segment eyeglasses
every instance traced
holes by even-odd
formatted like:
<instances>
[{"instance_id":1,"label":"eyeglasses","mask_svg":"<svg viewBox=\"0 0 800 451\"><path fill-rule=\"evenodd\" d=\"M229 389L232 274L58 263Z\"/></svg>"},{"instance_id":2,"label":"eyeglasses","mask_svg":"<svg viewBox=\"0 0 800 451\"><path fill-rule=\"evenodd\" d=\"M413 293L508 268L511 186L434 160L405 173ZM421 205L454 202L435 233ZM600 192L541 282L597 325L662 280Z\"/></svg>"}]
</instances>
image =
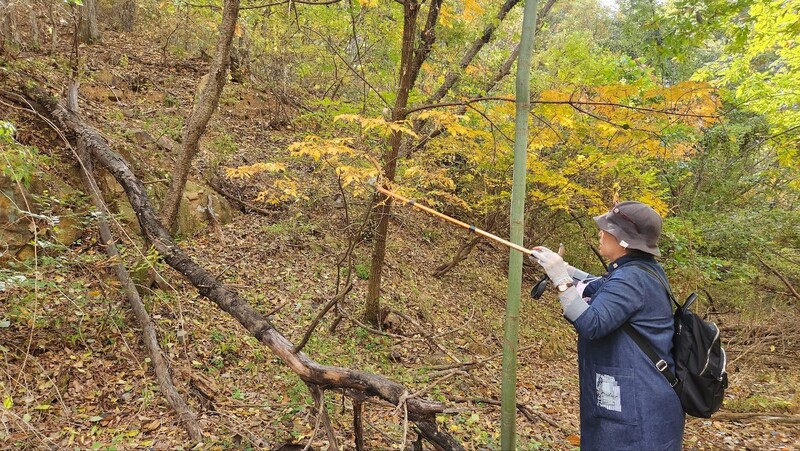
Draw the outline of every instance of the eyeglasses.
<instances>
[{"instance_id":1,"label":"eyeglasses","mask_svg":"<svg viewBox=\"0 0 800 451\"><path fill-rule=\"evenodd\" d=\"M615 206L612 210L612 212L619 215L624 219L633 224L637 232L637 233L641 233L636 222L624 213L617 207Z\"/></svg>"}]
</instances>

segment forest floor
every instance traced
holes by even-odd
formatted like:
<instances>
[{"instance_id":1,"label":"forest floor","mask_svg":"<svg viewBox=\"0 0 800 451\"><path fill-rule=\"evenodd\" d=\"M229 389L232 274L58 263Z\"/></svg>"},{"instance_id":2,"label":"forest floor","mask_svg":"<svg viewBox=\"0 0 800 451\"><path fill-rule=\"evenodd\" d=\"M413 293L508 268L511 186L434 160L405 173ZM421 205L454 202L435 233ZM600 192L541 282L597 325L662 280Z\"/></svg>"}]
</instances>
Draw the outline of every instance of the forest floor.
<instances>
[{"instance_id":1,"label":"forest floor","mask_svg":"<svg viewBox=\"0 0 800 451\"><path fill-rule=\"evenodd\" d=\"M0 292L0 449L187 449L188 437L160 393L134 317L89 224L80 242L55 254L44 254L35 265L18 265L1 273L5 278L20 274L27 279ZM332 314L324 319L303 351L318 362L381 374L452 408L440 422L469 449L499 449L499 405L507 250L482 242L468 259L440 278L431 277L431 269L449 260L467 234L411 209L395 208L384 276L384 304L399 313L381 334L371 332L357 323L366 291L365 268L370 259L371 241L355 246L354 288L340 305L344 320L331 332ZM281 443L312 443L315 449L330 449L324 430L315 432L316 410L306 386L264 346L168 267L156 264L169 285L146 292L145 299L180 392L199 413L208 440L196 449L271 449ZM340 290L337 260L347 246L344 211L333 197L318 196L261 213L238 214L218 232L209 227L179 242L202 266L238 291L261 312L278 311L270 319L289 340L297 343L323 304ZM800 345L796 328L800 314L797 305L744 310L718 303L707 314L721 325L729 360L730 385L723 409L711 419L687 419L684 449L800 449ZM108 137L114 148L134 161L137 174L148 181L164 179L178 151L135 142L138 129L157 139L166 136L176 140L206 63L197 59L163 58L141 38L106 33L102 45L81 47L89 71L81 86L82 116ZM519 449L575 449L579 441L576 335L561 317L555 297L548 293L542 301L523 298L520 325L517 432ZM287 144L305 135L302 118L285 121L278 102L255 103L252 85L228 84L208 132L192 178L199 181L231 165L287 158ZM70 181L70 152L33 115L11 107L4 94L0 115L18 124L20 139L53 157L52 172ZM391 406L369 404L365 412L366 449L399 449L417 436L412 427L404 439L403 412ZM58 89L66 87L64 60L27 53L4 66ZM352 403L335 392L325 395L341 449L353 449ZM238 187L247 200L256 194L258 178ZM534 267L525 267L524 287L529 289L539 275ZM135 262L135 240L120 241ZM309 183L324 185L333 181L308 176ZM16 88L0 80L0 95ZM5 80L21 80L20 73Z\"/></svg>"}]
</instances>

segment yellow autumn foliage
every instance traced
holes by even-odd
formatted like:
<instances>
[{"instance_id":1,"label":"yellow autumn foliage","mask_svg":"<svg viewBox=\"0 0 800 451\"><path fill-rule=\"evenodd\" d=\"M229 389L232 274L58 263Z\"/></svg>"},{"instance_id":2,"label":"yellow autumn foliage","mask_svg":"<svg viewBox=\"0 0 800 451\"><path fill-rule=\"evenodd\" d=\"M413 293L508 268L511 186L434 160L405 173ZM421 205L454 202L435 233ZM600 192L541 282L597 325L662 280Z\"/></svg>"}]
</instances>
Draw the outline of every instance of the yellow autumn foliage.
<instances>
[{"instance_id":1,"label":"yellow autumn foliage","mask_svg":"<svg viewBox=\"0 0 800 451\"><path fill-rule=\"evenodd\" d=\"M258 193L255 200L272 205L276 205L288 201L302 198L306 198L299 192L297 182L287 178L280 178L275 180L272 187Z\"/></svg>"},{"instance_id":2,"label":"yellow autumn foliage","mask_svg":"<svg viewBox=\"0 0 800 451\"><path fill-rule=\"evenodd\" d=\"M289 146L290 151L299 156L310 156L314 161L318 161L324 157L330 158L335 157L337 158L343 155L352 155L356 152L350 145L353 139L347 138L341 138L323 139L317 136L310 135L303 141L294 143Z\"/></svg>"},{"instance_id":3,"label":"yellow autumn foliage","mask_svg":"<svg viewBox=\"0 0 800 451\"><path fill-rule=\"evenodd\" d=\"M433 124L444 128L452 136L459 136L470 139L475 138L480 135L485 135L485 131L463 125L463 122L467 121L468 117L464 115L457 115L445 110L426 110L417 115L417 119L421 121L432 121Z\"/></svg>"},{"instance_id":4,"label":"yellow autumn foliage","mask_svg":"<svg viewBox=\"0 0 800 451\"><path fill-rule=\"evenodd\" d=\"M477 0L465 0L464 5L463 20L466 22L470 22L480 17L484 13L484 9L481 5Z\"/></svg>"},{"instance_id":5,"label":"yellow autumn foliage","mask_svg":"<svg viewBox=\"0 0 800 451\"><path fill-rule=\"evenodd\" d=\"M374 131L380 136L387 137L396 131L418 139L418 135L404 122L395 122L387 121L381 117L367 118L354 114L342 114L334 117L334 121L341 121L358 123L365 132Z\"/></svg>"},{"instance_id":6,"label":"yellow autumn foliage","mask_svg":"<svg viewBox=\"0 0 800 451\"><path fill-rule=\"evenodd\" d=\"M226 168L225 173L228 178L248 178L263 172L269 172L273 173L285 171L286 167L285 164L268 162L261 162L250 165L242 166L234 168Z\"/></svg>"}]
</instances>

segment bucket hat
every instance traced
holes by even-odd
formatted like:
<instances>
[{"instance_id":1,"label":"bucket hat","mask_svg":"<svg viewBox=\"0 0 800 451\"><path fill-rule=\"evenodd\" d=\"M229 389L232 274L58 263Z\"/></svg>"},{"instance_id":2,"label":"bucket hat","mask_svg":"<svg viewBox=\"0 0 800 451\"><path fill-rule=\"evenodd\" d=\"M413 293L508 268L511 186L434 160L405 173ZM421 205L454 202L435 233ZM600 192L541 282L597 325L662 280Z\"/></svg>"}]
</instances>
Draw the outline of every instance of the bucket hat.
<instances>
[{"instance_id":1,"label":"bucket hat","mask_svg":"<svg viewBox=\"0 0 800 451\"><path fill-rule=\"evenodd\" d=\"M616 204L608 213L593 218L598 228L613 235L624 248L640 250L659 257L661 254L657 244L662 228L662 217L649 206L643 203L634 201L625 201Z\"/></svg>"}]
</instances>

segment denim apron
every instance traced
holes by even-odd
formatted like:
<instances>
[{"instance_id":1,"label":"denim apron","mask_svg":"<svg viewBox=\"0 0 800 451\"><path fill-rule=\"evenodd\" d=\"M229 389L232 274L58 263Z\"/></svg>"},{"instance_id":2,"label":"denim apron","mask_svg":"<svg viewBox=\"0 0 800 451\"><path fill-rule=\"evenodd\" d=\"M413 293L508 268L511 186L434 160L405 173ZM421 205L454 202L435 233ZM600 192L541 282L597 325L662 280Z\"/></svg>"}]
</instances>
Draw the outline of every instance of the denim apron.
<instances>
[{"instance_id":1,"label":"denim apron","mask_svg":"<svg viewBox=\"0 0 800 451\"><path fill-rule=\"evenodd\" d=\"M606 275L588 285L583 293L590 307L572 323L578 333L578 356L579 362L581 450L681 450L685 417L677 395L646 355L620 327L627 321L649 341L654 350L674 369L674 362L671 356L673 329L672 306L664 288L652 275L631 263L645 264L666 279L662 268L651 258L636 256L625 256L610 264Z\"/></svg>"}]
</instances>

